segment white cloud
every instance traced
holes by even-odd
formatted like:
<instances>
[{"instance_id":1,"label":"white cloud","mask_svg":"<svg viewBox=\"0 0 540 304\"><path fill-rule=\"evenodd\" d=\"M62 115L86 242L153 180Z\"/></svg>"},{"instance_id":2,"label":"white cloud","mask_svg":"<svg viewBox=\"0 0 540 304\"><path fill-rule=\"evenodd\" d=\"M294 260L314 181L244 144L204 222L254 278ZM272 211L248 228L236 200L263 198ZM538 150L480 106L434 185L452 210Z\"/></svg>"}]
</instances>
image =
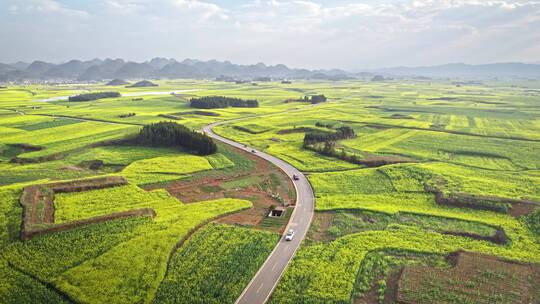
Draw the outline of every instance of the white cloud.
<instances>
[{"instance_id":1,"label":"white cloud","mask_svg":"<svg viewBox=\"0 0 540 304\"><path fill-rule=\"evenodd\" d=\"M200 14L202 19L206 20L212 17L217 17L223 20L227 20L229 18L228 16L221 7L215 4L201 1L193 0L175 0L174 5L183 10L186 10L192 13Z\"/></svg>"},{"instance_id":2,"label":"white cloud","mask_svg":"<svg viewBox=\"0 0 540 304\"><path fill-rule=\"evenodd\" d=\"M61 38L65 41L84 41L103 48L103 54L97 49L83 51L97 53L91 56L110 56L129 57L130 53L140 59L145 56L154 56L214 58L243 62L291 63L296 66L353 67L372 65L411 65L457 61L469 61L496 60L499 49L502 58L529 58L529 62L540 60L531 50L538 50L540 41L533 38L540 36L540 1L458 0L389 0L375 1L255 0L234 5L227 1L205 0L98 0L88 4L83 1L55 0L5 0L6 4L0 3L0 9L9 12L12 5L18 10L12 13L11 30L20 29L20 33L32 33L25 43L13 47L29 51L46 47L48 41ZM3 40L23 41L10 32L5 25L9 22L0 18L0 33ZM66 51L65 58L78 57L80 50ZM51 53L61 55L57 47L51 46ZM71 16L84 16L87 18L67 18ZM43 21L42 16L54 17ZM107 54L113 50L118 53Z\"/></svg>"},{"instance_id":3,"label":"white cloud","mask_svg":"<svg viewBox=\"0 0 540 304\"><path fill-rule=\"evenodd\" d=\"M36 11L46 13L50 13L59 14L64 16L81 17L87 17L89 16L88 12L82 10L67 8L58 2L53 0L27 0L29 1L20 2L20 7L30 11Z\"/></svg>"},{"instance_id":4,"label":"white cloud","mask_svg":"<svg viewBox=\"0 0 540 304\"><path fill-rule=\"evenodd\" d=\"M143 13L147 6L143 3L128 2L119 0L121 1L105 1L104 4L105 9L110 13L124 15L124 14L129 15L133 15Z\"/></svg>"}]
</instances>

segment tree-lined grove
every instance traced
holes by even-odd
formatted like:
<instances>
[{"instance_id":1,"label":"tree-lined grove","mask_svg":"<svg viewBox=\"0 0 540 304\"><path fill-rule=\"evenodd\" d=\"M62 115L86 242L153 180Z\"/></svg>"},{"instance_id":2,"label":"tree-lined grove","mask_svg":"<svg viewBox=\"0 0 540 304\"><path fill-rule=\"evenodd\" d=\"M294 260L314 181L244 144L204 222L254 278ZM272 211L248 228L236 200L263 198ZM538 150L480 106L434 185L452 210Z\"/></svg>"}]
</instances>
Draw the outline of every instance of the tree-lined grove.
<instances>
[{"instance_id":1,"label":"tree-lined grove","mask_svg":"<svg viewBox=\"0 0 540 304\"><path fill-rule=\"evenodd\" d=\"M336 128L335 132L323 132L325 131L310 132L306 133L304 137L304 146L310 145L321 142L325 142L334 141L352 138L356 136L354 129L349 126L341 126Z\"/></svg>"},{"instance_id":2,"label":"tree-lined grove","mask_svg":"<svg viewBox=\"0 0 540 304\"><path fill-rule=\"evenodd\" d=\"M70 96L68 100L71 102L78 102L91 101L106 98L117 98L122 96L119 92L96 92L94 93L88 93L72 96Z\"/></svg>"},{"instance_id":3,"label":"tree-lined grove","mask_svg":"<svg viewBox=\"0 0 540 304\"><path fill-rule=\"evenodd\" d=\"M141 130L136 139L136 142L141 145L158 146L166 146L164 147L176 146L181 147L191 152L201 155L207 155L215 153L217 151L217 147L213 140L208 136L190 129L182 125L172 122L160 122L144 126Z\"/></svg>"},{"instance_id":4,"label":"tree-lined grove","mask_svg":"<svg viewBox=\"0 0 540 304\"><path fill-rule=\"evenodd\" d=\"M221 96L205 96L207 97L193 98L190 101L190 107L197 108L207 109L220 108L235 107L254 108L259 106L258 100L249 99L245 100L245 99Z\"/></svg>"}]
</instances>

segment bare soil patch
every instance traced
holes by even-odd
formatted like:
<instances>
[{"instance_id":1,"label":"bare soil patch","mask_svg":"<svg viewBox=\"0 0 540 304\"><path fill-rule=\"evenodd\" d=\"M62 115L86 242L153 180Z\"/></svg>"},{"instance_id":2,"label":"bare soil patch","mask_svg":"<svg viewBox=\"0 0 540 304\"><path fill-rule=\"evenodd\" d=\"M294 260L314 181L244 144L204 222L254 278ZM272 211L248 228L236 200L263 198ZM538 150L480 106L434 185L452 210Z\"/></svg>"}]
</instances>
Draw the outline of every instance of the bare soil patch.
<instances>
[{"instance_id":1,"label":"bare soil patch","mask_svg":"<svg viewBox=\"0 0 540 304\"><path fill-rule=\"evenodd\" d=\"M497 257L467 252L452 253L448 258L454 266L449 269L420 266L404 267L397 284L397 303L405 304L442 303L490 303L534 303L538 293L540 273L540 268L536 265L520 263L506 260Z\"/></svg>"},{"instance_id":2,"label":"bare soil patch","mask_svg":"<svg viewBox=\"0 0 540 304\"><path fill-rule=\"evenodd\" d=\"M281 231L287 222L283 219L283 225L276 225L270 226L263 225L263 221L267 216L273 206L290 206L295 204L295 195L293 183L281 170L270 163L252 154L233 148L228 147L236 153L254 162L253 168L242 170L212 170L201 176L194 175L192 179L175 181L166 185L152 185L144 188L148 190L159 188L165 188L169 193L185 203L189 203L222 198L234 198L250 200L253 204L252 208L222 217L216 221L223 223L241 225L274 231Z\"/></svg>"},{"instance_id":3,"label":"bare soil patch","mask_svg":"<svg viewBox=\"0 0 540 304\"><path fill-rule=\"evenodd\" d=\"M355 304L379 304L378 295L378 286L377 284L373 284L373 286L364 294L360 297L356 297L352 299L352 303ZM380 276L376 278L375 282L384 278L382 277L384 276Z\"/></svg>"},{"instance_id":4,"label":"bare soil patch","mask_svg":"<svg viewBox=\"0 0 540 304\"><path fill-rule=\"evenodd\" d=\"M493 196L477 196L465 193L456 193L446 194L438 189L431 187L426 187L426 191L435 194L435 199L438 204L456 207L491 211L508 214L514 217L518 217L530 214L534 209L540 205L539 203L531 201L510 199Z\"/></svg>"},{"instance_id":5,"label":"bare soil patch","mask_svg":"<svg viewBox=\"0 0 540 304\"><path fill-rule=\"evenodd\" d=\"M328 230L331 226L334 218L334 212L316 212L313 219L312 226L309 232L308 238L316 242L322 241L326 243L334 239L328 235Z\"/></svg>"},{"instance_id":6,"label":"bare soil patch","mask_svg":"<svg viewBox=\"0 0 540 304\"><path fill-rule=\"evenodd\" d=\"M228 224L235 224L255 227L260 225L262 220L269 215L271 207L279 204L281 204L269 195L269 194L251 190L240 190L233 193L225 193L226 196L231 197L244 199L252 201L253 207L249 209L220 218L217 222Z\"/></svg>"}]
</instances>

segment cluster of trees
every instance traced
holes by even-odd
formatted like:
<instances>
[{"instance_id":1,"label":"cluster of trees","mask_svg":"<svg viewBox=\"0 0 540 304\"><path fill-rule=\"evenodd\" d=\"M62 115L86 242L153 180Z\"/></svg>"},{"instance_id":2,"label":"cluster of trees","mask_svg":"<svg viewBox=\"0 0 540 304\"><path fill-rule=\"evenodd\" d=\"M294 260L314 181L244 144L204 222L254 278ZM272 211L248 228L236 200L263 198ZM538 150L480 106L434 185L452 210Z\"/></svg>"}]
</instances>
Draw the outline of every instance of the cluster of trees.
<instances>
[{"instance_id":1,"label":"cluster of trees","mask_svg":"<svg viewBox=\"0 0 540 304\"><path fill-rule=\"evenodd\" d=\"M311 102L309 103L314 104L321 103L327 101L327 97L323 94L318 94L320 95L305 96L301 98L297 99L290 99L285 102Z\"/></svg>"},{"instance_id":2,"label":"cluster of trees","mask_svg":"<svg viewBox=\"0 0 540 304\"><path fill-rule=\"evenodd\" d=\"M334 125L335 124L327 123L317 122L314 124L318 127L324 128L333 129Z\"/></svg>"},{"instance_id":3,"label":"cluster of trees","mask_svg":"<svg viewBox=\"0 0 540 304\"><path fill-rule=\"evenodd\" d=\"M354 129L349 126L341 126L336 128L334 132L327 132L323 131L307 132L304 137L303 147L310 150L317 152L323 155L338 158L353 163L360 164L361 161L356 154L352 154L346 153L344 149L337 151L336 147L336 141L356 137ZM316 125L319 127L333 128L334 126L330 124L326 124L317 122Z\"/></svg>"},{"instance_id":4,"label":"cluster of trees","mask_svg":"<svg viewBox=\"0 0 540 304\"><path fill-rule=\"evenodd\" d=\"M321 95L316 95L310 96L310 97L309 101L313 104L324 102L328 101L327 100L327 97L323 94L319 94Z\"/></svg>"},{"instance_id":5,"label":"cluster of trees","mask_svg":"<svg viewBox=\"0 0 540 304\"><path fill-rule=\"evenodd\" d=\"M114 98L121 97L121 94L118 92L97 92L95 93L87 93L74 96L70 96L68 100L71 102L79 102L96 100L106 98Z\"/></svg>"},{"instance_id":6,"label":"cluster of trees","mask_svg":"<svg viewBox=\"0 0 540 304\"><path fill-rule=\"evenodd\" d=\"M304 139L304 146L312 145L316 143L325 142L332 142L345 139L354 138L356 135L353 128L349 126L341 126L336 129L335 132L324 132L320 131L314 132L309 132L305 134Z\"/></svg>"},{"instance_id":7,"label":"cluster of trees","mask_svg":"<svg viewBox=\"0 0 540 304\"><path fill-rule=\"evenodd\" d=\"M217 146L211 138L205 134L199 133L175 122L160 122L144 126L136 138L136 142L141 145L160 146L179 146L185 149L200 155L209 155L215 153L217 150Z\"/></svg>"},{"instance_id":8,"label":"cluster of trees","mask_svg":"<svg viewBox=\"0 0 540 304\"><path fill-rule=\"evenodd\" d=\"M372 162L366 162L358 157L355 153L347 153L343 148L338 150L335 146L336 146L335 142L331 141L309 145L305 145L304 148L314 151L323 155L340 159L353 164L365 165L369 167L376 167L387 164L384 160Z\"/></svg>"},{"instance_id":9,"label":"cluster of trees","mask_svg":"<svg viewBox=\"0 0 540 304\"><path fill-rule=\"evenodd\" d=\"M259 106L258 100L246 100L238 98L227 97L223 96L205 96L207 97L193 98L190 101L190 107L207 109L218 108L237 107L254 108Z\"/></svg>"},{"instance_id":10,"label":"cluster of trees","mask_svg":"<svg viewBox=\"0 0 540 304\"><path fill-rule=\"evenodd\" d=\"M382 159L363 159L356 154L347 152L342 147L341 149L337 148L335 142L329 141L330 142L318 143L309 145L305 145L304 148L314 151L322 155L337 158L345 161L351 163L365 166L370 167L379 167L385 165L399 163L404 161L388 159L380 158Z\"/></svg>"}]
</instances>

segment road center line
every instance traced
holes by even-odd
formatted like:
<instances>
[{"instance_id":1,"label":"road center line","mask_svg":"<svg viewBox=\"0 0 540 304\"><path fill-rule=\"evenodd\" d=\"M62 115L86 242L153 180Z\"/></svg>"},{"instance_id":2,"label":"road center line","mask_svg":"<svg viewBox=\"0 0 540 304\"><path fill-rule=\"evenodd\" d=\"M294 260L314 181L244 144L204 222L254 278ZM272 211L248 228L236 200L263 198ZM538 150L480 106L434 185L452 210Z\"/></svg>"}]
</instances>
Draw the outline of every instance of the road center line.
<instances>
[{"instance_id":1,"label":"road center line","mask_svg":"<svg viewBox=\"0 0 540 304\"><path fill-rule=\"evenodd\" d=\"M264 284L265 283L261 283L261 284L257 290L256 293L258 294L263 286Z\"/></svg>"}]
</instances>

